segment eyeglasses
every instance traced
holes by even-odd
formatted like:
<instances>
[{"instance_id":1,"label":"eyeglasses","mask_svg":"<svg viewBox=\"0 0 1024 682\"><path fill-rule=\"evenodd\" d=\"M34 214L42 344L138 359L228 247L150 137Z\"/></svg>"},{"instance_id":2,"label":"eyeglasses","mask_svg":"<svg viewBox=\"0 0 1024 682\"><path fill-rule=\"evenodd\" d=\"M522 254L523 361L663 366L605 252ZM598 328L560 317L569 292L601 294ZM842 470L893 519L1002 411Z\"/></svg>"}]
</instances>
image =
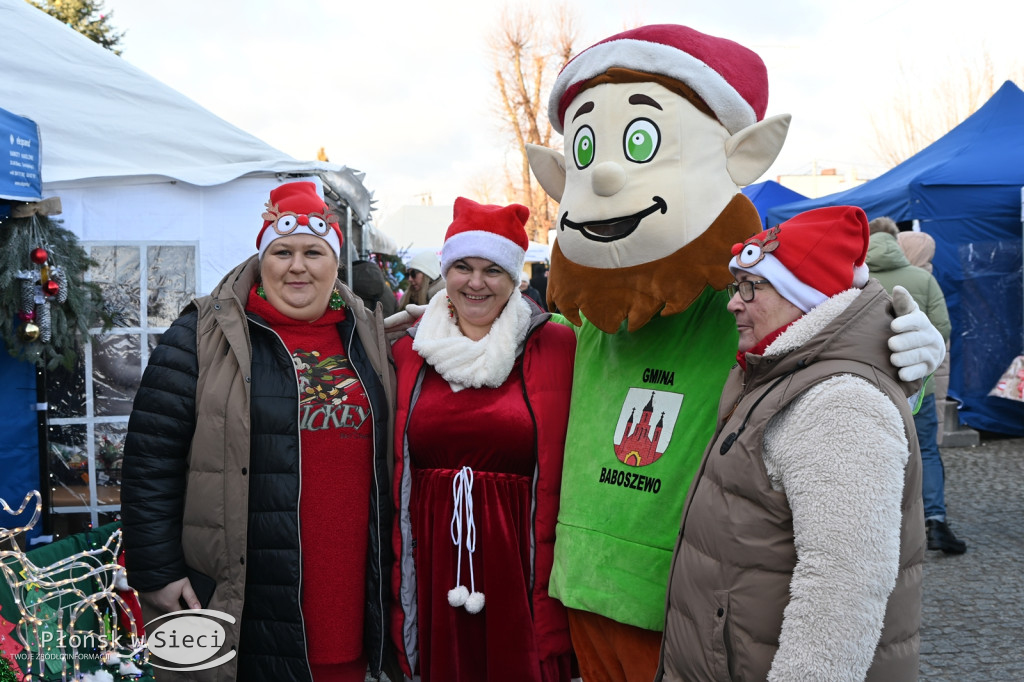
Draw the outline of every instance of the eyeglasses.
<instances>
[{"instance_id":1,"label":"eyeglasses","mask_svg":"<svg viewBox=\"0 0 1024 682\"><path fill-rule=\"evenodd\" d=\"M727 284L726 288L731 298L738 292L742 301L747 302L753 301L755 297L755 290L758 285L771 284L770 281L762 279L763 280L749 280L734 282Z\"/></svg>"}]
</instances>

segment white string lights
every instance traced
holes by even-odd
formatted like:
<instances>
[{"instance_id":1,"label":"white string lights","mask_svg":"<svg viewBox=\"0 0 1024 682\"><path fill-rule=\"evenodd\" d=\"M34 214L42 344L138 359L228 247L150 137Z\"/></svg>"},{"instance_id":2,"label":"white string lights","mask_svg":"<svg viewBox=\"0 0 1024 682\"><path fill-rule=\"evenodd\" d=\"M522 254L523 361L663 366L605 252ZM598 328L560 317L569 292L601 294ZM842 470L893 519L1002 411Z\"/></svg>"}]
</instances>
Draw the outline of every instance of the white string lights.
<instances>
[{"instance_id":1,"label":"white string lights","mask_svg":"<svg viewBox=\"0 0 1024 682\"><path fill-rule=\"evenodd\" d=\"M101 665L117 665L119 675L140 675L149 655L130 608L118 592L127 588L124 568L117 563L121 545L121 529L116 529L103 544L61 559L47 566L36 566L14 541L16 537L34 527L42 514L42 497L38 491L30 491L16 512L0 497L0 509L12 516L20 516L34 502L32 517L26 525L10 529L0 528L0 571L11 591L20 618L11 634L26 648L21 656L27 656L25 681L30 682L60 673L62 682L83 679L82 662L88 659L97 659ZM128 630L118 627L118 612L126 614ZM89 612L94 615L99 628L87 627ZM97 584L98 590L90 591Z\"/></svg>"}]
</instances>

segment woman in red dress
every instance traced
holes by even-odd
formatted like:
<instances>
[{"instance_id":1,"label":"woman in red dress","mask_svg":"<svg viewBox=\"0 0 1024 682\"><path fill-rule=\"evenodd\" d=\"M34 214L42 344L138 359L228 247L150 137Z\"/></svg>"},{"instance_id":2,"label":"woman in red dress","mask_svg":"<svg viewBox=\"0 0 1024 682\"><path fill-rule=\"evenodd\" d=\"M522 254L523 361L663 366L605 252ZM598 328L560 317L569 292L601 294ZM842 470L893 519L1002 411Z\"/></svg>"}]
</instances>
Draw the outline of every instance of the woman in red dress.
<instances>
[{"instance_id":1,"label":"woman in red dress","mask_svg":"<svg viewBox=\"0 0 1024 682\"><path fill-rule=\"evenodd\" d=\"M567 682L573 665L565 608L548 594L576 335L568 326L547 323L550 316L521 296L517 286L528 242L524 226L530 210L521 205L489 206L458 198L440 259L447 289L433 296L418 324L393 346L397 375L395 502L399 518L394 531L395 566L392 632L406 675L418 674L424 682Z\"/></svg>"}]
</instances>

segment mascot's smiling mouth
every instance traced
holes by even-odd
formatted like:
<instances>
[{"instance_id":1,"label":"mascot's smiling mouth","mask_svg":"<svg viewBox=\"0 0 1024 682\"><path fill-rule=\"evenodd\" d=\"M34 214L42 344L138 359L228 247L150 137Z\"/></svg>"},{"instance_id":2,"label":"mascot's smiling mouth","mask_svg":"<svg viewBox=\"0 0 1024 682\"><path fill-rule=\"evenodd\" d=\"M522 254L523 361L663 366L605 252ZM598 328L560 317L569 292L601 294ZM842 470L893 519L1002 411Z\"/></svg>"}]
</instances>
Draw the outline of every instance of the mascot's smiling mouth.
<instances>
[{"instance_id":1,"label":"mascot's smiling mouth","mask_svg":"<svg viewBox=\"0 0 1024 682\"><path fill-rule=\"evenodd\" d=\"M653 205L641 211L630 216L580 223L574 222L568 219L568 212L563 216L560 224L562 229L568 228L579 231L587 239L600 242L612 242L626 237L633 233L644 218L658 211L663 214L667 212L667 204L664 199L658 196L652 197Z\"/></svg>"}]
</instances>

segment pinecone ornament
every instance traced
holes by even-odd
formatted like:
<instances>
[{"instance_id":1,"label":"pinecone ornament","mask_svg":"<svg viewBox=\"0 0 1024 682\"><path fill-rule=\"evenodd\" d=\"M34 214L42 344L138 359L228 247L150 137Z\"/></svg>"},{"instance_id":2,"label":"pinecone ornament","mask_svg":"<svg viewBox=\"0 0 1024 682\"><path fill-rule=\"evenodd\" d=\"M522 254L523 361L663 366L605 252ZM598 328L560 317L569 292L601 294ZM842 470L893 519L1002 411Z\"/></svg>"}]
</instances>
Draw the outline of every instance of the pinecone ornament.
<instances>
[{"instance_id":1,"label":"pinecone ornament","mask_svg":"<svg viewBox=\"0 0 1024 682\"><path fill-rule=\"evenodd\" d=\"M39 328L39 340L45 343L49 343L52 337L52 330L50 310L50 303L45 301L43 303L36 305L35 311L37 315L35 321Z\"/></svg>"},{"instance_id":2,"label":"pinecone ornament","mask_svg":"<svg viewBox=\"0 0 1024 682\"><path fill-rule=\"evenodd\" d=\"M21 271L17 273L20 289L20 311L26 313L33 311L35 304L35 293L34 274L28 271Z\"/></svg>"}]
</instances>

